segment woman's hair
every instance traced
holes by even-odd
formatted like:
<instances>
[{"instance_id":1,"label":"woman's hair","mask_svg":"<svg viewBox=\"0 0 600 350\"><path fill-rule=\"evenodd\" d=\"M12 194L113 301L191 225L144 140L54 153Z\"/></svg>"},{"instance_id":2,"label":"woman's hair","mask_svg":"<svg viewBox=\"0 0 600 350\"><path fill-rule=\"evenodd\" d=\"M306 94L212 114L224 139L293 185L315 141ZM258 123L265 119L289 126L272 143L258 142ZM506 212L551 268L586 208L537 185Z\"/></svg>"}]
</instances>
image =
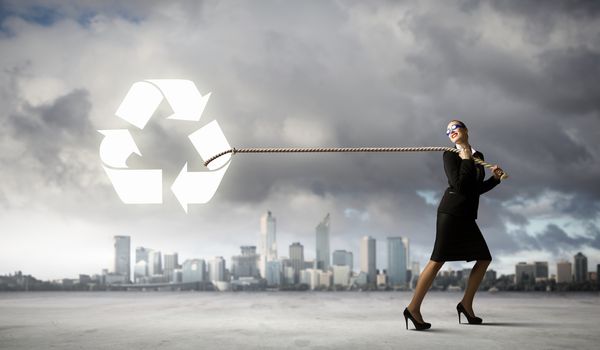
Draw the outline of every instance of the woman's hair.
<instances>
[{"instance_id":1,"label":"woman's hair","mask_svg":"<svg viewBox=\"0 0 600 350\"><path fill-rule=\"evenodd\" d=\"M454 119L456 120L451 120L451 122L455 122L460 124L460 125L466 129L468 128L466 126L462 121L458 120Z\"/></svg>"}]
</instances>

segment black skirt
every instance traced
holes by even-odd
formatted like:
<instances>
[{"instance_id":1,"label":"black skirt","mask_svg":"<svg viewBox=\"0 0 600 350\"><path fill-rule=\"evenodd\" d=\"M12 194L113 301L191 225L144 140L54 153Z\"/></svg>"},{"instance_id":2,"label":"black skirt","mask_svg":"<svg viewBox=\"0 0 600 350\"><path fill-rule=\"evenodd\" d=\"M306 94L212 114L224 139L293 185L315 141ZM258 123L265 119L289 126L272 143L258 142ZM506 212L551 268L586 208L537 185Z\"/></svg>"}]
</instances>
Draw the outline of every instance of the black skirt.
<instances>
[{"instance_id":1,"label":"black skirt","mask_svg":"<svg viewBox=\"0 0 600 350\"><path fill-rule=\"evenodd\" d=\"M449 261L457 261L488 260L492 259L489 249L481 232L474 219L438 212L437 214L436 237L432 254L430 259L438 262Z\"/></svg>"}]
</instances>

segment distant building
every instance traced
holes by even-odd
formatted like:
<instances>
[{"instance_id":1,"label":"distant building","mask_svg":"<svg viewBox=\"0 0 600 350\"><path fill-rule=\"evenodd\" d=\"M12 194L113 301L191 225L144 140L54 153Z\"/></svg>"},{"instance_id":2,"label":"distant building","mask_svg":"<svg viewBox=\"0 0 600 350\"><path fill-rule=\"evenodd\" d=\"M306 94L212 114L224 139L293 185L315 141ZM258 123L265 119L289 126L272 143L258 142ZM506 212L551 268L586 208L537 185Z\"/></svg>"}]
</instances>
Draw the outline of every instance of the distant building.
<instances>
[{"instance_id":1,"label":"distant building","mask_svg":"<svg viewBox=\"0 0 600 350\"><path fill-rule=\"evenodd\" d=\"M114 260L114 270L115 274L123 275L125 279L125 283L130 283L131 279L130 276L131 272L130 263L130 236L114 236L114 247L115 251Z\"/></svg>"},{"instance_id":2,"label":"distant building","mask_svg":"<svg viewBox=\"0 0 600 350\"><path fill-rule=\"evenodd\" d=\"M410 287L412 288L416 287L416 284L418 279L420 275L420 266L418 261L414 261L412 262L411 271L411 276Z\"/></svg>"},{"instance_id":3,"label":"distant building","mask_svg":"<svg viewBox=\"0 0 600 350\"><path fill-rule=\"evenodd\" d=\"M179 268L180 267L178 263L178 255L177 253L173 253L171 254L165 254L164 257L164 266L163 273L166 277L170 282L173 278L173 276L174 270Z\"/></svg>"},{"instance_id":4,"label":"distant building","mask_svg":"<svg viewBox=\"0 0 600 350\"><path fill-rule=\"evenodd\" d=\"M339 285L344 287L348 287L350 279L351 271L350 267L346 265L334 265L332 266L333 276L333 284L335 285Z\"/></svg>"},{"instance_id":5,"label":"distant building","mask_svg":"<svg viewBox=\"0 0 600 350\"><path fill-rule=\"evenodd\" d=\"M283 269L283 273L284 283L287 285L293 285L297 283L299 283L299 276L297 276L293 267L291 266L285 266Z\"/></svg>"},{"instance_id":6,"label":"distant building","mask_svg":"<svg viewBox=\"0 0 600 350\"><path fill-rule=\"evenodd\" d=\"M360 287L362 287L366 285L367 283L367 275L365 272L361 271L358 274L351 276L350 280L350 284L353 285Z\"/></svg>"},{"instance_id":7,"label":"distant building","mask_svg":"<svg viewBox=\"0 0 600 350\"><path fill-rule=\"evenodd\" d=\"M388 285L389 283L389 275L388 275L386 270L384 269L383 271L377 274L377 276L376 283L378 287L384 287Z\"/></svg>"},{"instance_id":8,"label":"distant building","mask_svg":"<svg viewBox=\"0 0 600 350\"><path fill-rule=\"evenodd\" d=\"M137 247L136 250L136 258L135 262L144 261L148 262L148 253L150 249L143 247Z\"/></svg>"},{"instance_id":9,"label":"distant building","mask_svg":"<svg viewBox=\"0 0 600 350\"><path fill-rule=\"evenodd\" d=\"M525 262L520 262L516 265L515 282L518 286L524 284L526 285L535 283L535 267L533 264L529 264Z\"/></svg>"},{"instance_id":10,"label":"distant building","mask_svg":"<svg viewBox=\"0 0 600 350\"><path fill-rule=\"evenodd\" d=\"M148 276L148 259L149 249L142 247L136 247L135 259L134 274L134 279L135 283L139 283L138 281L142 278Z\"/></svg>"},{"instance_id":11,"label":"distant building","mask_svg":"<svg viewBox=\"0 0 600 350\"><path fill-rule=\"evenodd\" d=\"M495 282L497 278L497 273L495 270L491 269L490 269L486 271L484 277L484 281L491 283Z\"/></svg>"},{"instance_id":12,"label":"distant building","mask_svg":"<svg viewBox=\"0 0 600 350\"><path fill-rule=\"evenodd\" d=\"M139 283L149 275L148 272L148 266L147 261L143 260L137 261L134 267L134 281L135 283Z\"/></svg>"},{"instance_id":13,"label":"distant building","mask_svg":"<svg viewBox=\"0 0 600 350\"><path fill-rule=\"evenodd\" d=\"M365 236L361 239L360 252L360 271L367 273L367 283L376 283L376 240L370 236Z\"/></svg>"},{"instance_id":14,"label":"distant building","mask_svg":"<svg viewBox=\"0 0 600 350\"><path fill-rule=\"evenodd\" d=\"M535 268L535 277L536 281L547 280L549 275L548 262L546 261L537 261L533 263Z\"/></svg>"},{"instance_id":15,"label":"distant building","mask_svg":"<svg viewBox=\"0 0 600 350\"><path fill-rule=\"evenodd\" d=\"M319 285L320 281L320 276L321 270L315 269L306 269L304 274L303 274L307 280L307 283L312 290L316 289Z\"/></svg>"},{"instance_id":16,"label":"distant building","mask_svg":"<svg viewBox=\"0 0 600 350\"><path fill-rule=\"evenodd\" d=\"M186 283L189 282L202 282L207 280L205 274L206 268L205 261L201 259L189 259L184 262L182 268L182 282Z\"/></svg>"},{"instance_id":17,"label":"distant building","mask_svg":"<svg viewBox=\"0 0 600 350\"><path fill-rule=\"evenodd\" d=\"M162 255L160 251L153 250L149 250L148 253L148 275L151 276L162 275Z\"/></svg>"},{"instance_id":18,"label":"distant building","mask_svg":"<svg viewBox=\"0 0 600 350\"><path fill-rule=\"evenodd\" d=\"M407 247L408 240L401 237L387 237L387 276L389 279L389 284L392 286L405 287L407 282L407 259L408 245Z\"/></svg>"},{"instance_id":19,"label":"distant building","mask_svg":"<svg viewBox=\"0 0 600 350\"><path fill-rule=\"evenodd\" d=\"M332 284L333 275L332 271L320 271L319 276L319 286L322 287L329 288Z\"/></svg>"},{"instance_id":20,"label":"distant building","mask_svg":"<svg viewBox=\"0 0 600 350\"><path fill-rule=\"evenodd\" d=\"M266 274L267 286L278 286L282 284L282 265L281 261L277 260L272 260L267 262Z\"/></svg>"},{"instance_id":21,"label":"distant building","mask_svg":"<svg viewBox=\"0 0 600 350\"><path fill-rule=\"evenodd\" d=\"M332 264L340 266L344 265L348 266L352 271L354 267L353 264L353 253L349 251L343 250L335 250L332 255Z\"/></svg>"},{"instance_id":22,"label":"distant building","mask_svg":"<svg viewBox=\"0 0 600 350\"><path fill-rule=\"evenodd\" d=\"M557 278L556 282L559 283L571 283L573 280L572 269L572 265L570 262L566 261L562 261L557 263Z\"/></svg>"},{"instance_id":23,"label":"distant building","mask_svg":"<svg viewBox=\"0 0 600 350\"><path fill-rule=\"evenodd\" d=\"M233 256L231 263L231 274L233 279L238 279L243 277L260 278L260 273L258 267L258 265L260 258L256 251L256 246L241 246L241 255Z\"/></svg>"},{"instance_id":24,"label":"distant building","mask_svg":"<svg viewBox=\"0 0 600 350\"><path fill-rule=\"evenodd\" d=\"M587 279L587 274L588 270L587 263L587 257L580 252L578 252L574 257L574 278L575 282L585 282Z\"/></svg>"},{"instance_id":25,"label":"distant building","mask_svg":"<svg viewBox=\"0 0 600 350\"><path fill-rule=\"evenodd\" d=\"M298 242L294 242L289 246L290 264L293 269L294 273L293 281L291 284L299 283L300 277L300 271L304 269L304 262L303 245Z\"/></svg>"},{"instance_id":26,"label":"distant building","mask_svg":"<svg viewBox=\"0 0 600 350\"><path fill-rule=\"evenodd\" d=\"M225 261L223 257L217 256L210 260L208 264L208 270L209 280L213 283L217 281L225 281Z\"/></svg>"},{"instance_id":27,"label":"distant building","mask_svg":"<svg viewBox=\"0 0 600 350\"><path fill-rule=\"evenodd\" d=\"M316 268L324 271L328 269L330 265L330 217L329 212L325 217L316 227Z\"/></svg>"},{"instance_id":28,"label":"distant building","mask_svg":"<svg viewBox=\"0 0 600 350\"><path fill-rule=\"evenodd\" d=\"M276 218L272 215L271 211L269 211L261 217L260 221L259 254L260 254L259 267L260 275L264 278L266 275L266 262L277 259L276 225Z\"/></svg>"}]
</instances>

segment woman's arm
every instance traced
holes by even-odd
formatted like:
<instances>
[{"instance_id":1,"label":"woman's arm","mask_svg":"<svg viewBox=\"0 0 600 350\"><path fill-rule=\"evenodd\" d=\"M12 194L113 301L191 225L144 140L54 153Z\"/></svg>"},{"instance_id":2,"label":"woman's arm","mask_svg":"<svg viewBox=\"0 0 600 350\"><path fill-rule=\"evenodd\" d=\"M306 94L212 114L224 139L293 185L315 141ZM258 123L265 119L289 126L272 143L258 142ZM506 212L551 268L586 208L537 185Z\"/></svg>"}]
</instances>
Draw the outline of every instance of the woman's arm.
<instances>
[{"instance_id":1,"label":"woman's arm","mask_svg":"<svg viewBox=\"0 0 600 350\"><path fill-rule=\"evenodd\" d=\"M468 159L461 159L459 163L456 161L456 157L450 150L443 153L444 167L450 185L459 192L464 193L475 184L476 177L474 160L472 158Z\"/></svg>"},{"instance_id":2,"label":"woman's arm","mask_svg":"<svg viewBox=\"0 0 600 350\"><path fill-rule=\"evenodd\" d=\"M480 188L479 194L482 194L487 192L493 188L501 182L501 180L492 175L491 177L484 181L483 182Z\"/></svg>"}]
</instances>

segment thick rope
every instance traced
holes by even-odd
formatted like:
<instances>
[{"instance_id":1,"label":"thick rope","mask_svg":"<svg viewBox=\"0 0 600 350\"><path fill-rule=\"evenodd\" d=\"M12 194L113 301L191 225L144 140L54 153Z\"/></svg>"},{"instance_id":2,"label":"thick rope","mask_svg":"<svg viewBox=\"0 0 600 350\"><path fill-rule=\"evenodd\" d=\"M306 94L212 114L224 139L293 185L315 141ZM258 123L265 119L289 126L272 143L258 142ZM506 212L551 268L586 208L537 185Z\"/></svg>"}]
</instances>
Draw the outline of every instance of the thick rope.
<instances>
[{"instance_id":1,"label":"thick rope","mask_svg":"<svg viewBox=\"0 0 600 350\"><path fill-rule=\"evenodd\" d=\"M316 148L233 148L217 154L203 163L206 166L216 159L226 154L231 153L232 155L238 153L311 153L334 152L421 152L444 151L448 151L456 153L460 152L457 148L445 147L339 147L331 148L320 147ZM492 168L494 166L476 157L472 157L476 163L488 168ZM499 169L501 179L505 179L508 178L508 174Z\"/></svg>"}]
</instances>

